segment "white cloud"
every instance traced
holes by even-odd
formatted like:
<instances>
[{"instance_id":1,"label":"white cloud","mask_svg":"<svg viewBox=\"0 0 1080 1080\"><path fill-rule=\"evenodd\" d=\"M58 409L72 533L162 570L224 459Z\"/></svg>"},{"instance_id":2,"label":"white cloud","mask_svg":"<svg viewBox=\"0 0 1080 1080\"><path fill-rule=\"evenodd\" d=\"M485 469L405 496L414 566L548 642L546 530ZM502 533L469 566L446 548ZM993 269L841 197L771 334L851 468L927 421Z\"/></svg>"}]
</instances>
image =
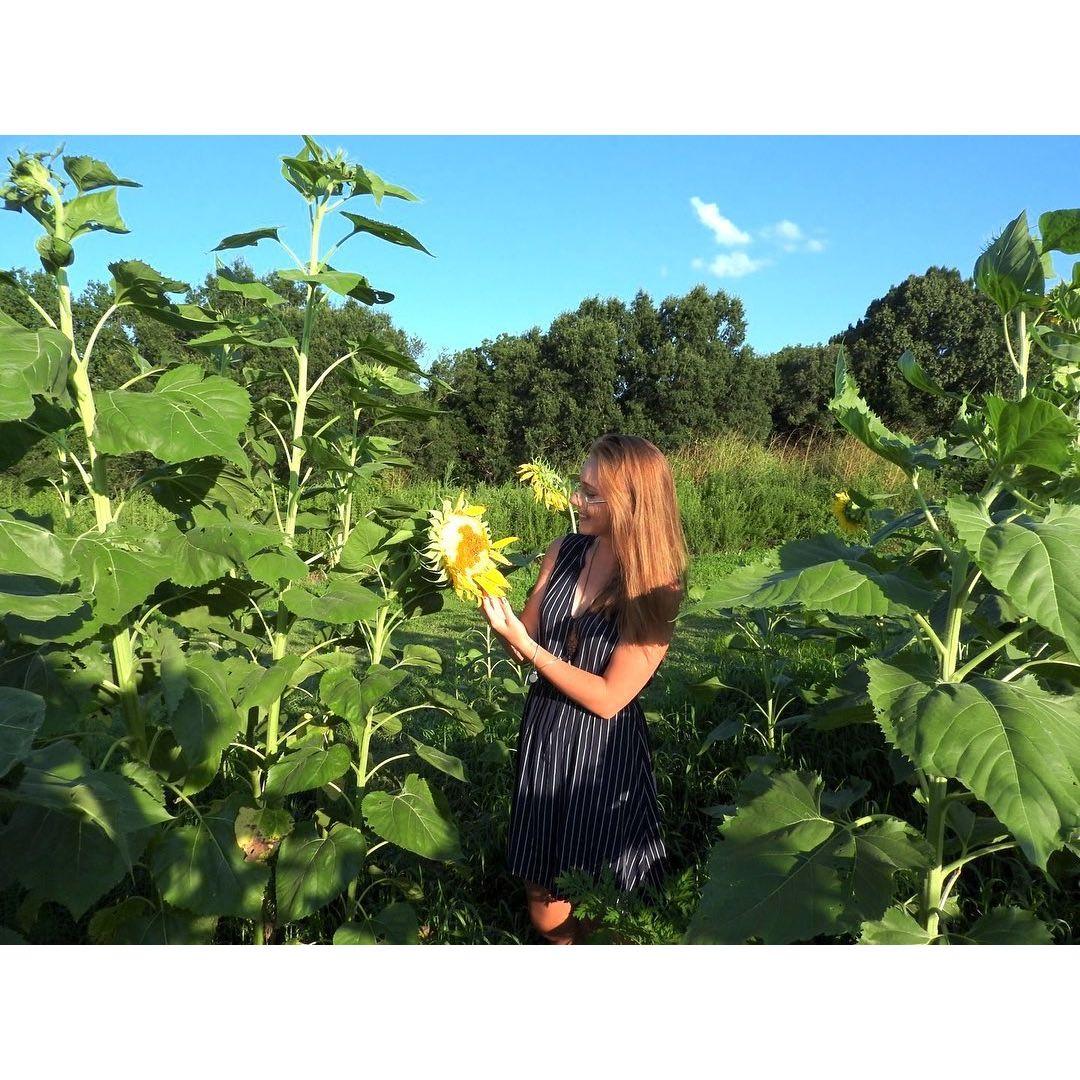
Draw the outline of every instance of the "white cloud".
<instances>
[{"instance_id":1,"label":"white cloud","mask_svg":"<svg viewBox=\"0 0 1080 1080\"><path fill-rule=\"evenodd\" d=\"M786 253L801 252L822 252L825 246L822 240L808 238L802 228L796 223L788 219L783 219L760 230L760 237L778 246Z\"/></svg>"},{"instance_id":2,"label":"white cloud","mask_svg":"<svg viewBox=\"0 0 1080 1080\"><path fill-rule=\"evenodd\" d=\"M739 278L752 273L768 265L770 261L766 259L753 259L744 252L739 251L728 254L719 254L706 266L705 261L701 259L694 259L691 264L693 268L699 270L706 269L717 277L726 278Z\"/></svg>"},{"instance_id":3,"label":"white cloud","mask_svg":"<svg viewBox=\"0 0 1080 1080\"><path fill-rule=\"evenodd\" d=\"M801 228L795 223L789 220L785 219L777 223L773 228L776 236L781 239L791 242L799 241L803 236Z\"/></svg>"},{"instance_id":4,"label":"white cloud","mask_svg":"<svg viewBox=\"0 0 1080 1080\"><path fill-rule=\"evenodd\" d=\"M690 201L700 221L713 232L716 242L724 246L735 246L748 244L752 241L750 234L739 229L732 221L721 214L716 203L706 203L697 196L693 196Z\"/></svg>"}]
</instances>

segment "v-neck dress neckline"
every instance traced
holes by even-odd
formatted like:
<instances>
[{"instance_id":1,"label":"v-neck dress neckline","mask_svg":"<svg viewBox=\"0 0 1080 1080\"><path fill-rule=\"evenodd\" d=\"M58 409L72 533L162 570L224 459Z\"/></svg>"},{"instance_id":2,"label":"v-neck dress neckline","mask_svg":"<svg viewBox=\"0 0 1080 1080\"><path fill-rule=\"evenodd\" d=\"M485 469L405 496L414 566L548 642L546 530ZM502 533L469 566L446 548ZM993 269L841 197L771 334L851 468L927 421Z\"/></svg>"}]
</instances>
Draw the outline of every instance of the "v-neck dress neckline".
<instances>
[{"instance_id":1,"label":"v-neck dress neckline","mask_svg":"<svg viewBox=\"0 0 1080 1080\"><path fill-rule=\"evenodd\" d=\"M571 597L570 618L574 620L579 619L583 613L580 609L575 615L573 609L578 593L578 589L582 582L582 578L585 573L585 563L589 561L589 554L593 549L596 537L589 534L577 534L585 536L587 542L582 545L582 553L580 561L577 567L577 574L575 578L574 589ZM588 574L592 569L592 564L590 564Z\"/></svg>"}]
</instances>

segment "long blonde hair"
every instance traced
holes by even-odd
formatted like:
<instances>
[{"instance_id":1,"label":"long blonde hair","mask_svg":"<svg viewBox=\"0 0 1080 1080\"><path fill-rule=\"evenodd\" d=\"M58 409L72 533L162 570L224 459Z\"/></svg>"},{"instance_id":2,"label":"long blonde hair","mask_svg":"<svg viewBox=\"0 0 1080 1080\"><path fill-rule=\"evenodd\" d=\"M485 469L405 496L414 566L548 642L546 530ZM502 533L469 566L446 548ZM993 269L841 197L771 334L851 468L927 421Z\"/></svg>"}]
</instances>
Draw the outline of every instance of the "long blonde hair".
<instances>
[{"instance_id":1,"label":"long blonde hair","mask_svg":"<svg viewBox=\"0 0 1080 1080\"><path fill-rule=\"evenodd\" d=\"M591 445L588 456L596 463L597 486L607 502L610 518L610 541L617 569L595 600L592 610L615 610L621 640L636 643L657 643L663 625L674 620L686 591L688 558L671 468L664 454L651 442L638 436L609 433L600 437Z\"/></svg>"}]
</instances>

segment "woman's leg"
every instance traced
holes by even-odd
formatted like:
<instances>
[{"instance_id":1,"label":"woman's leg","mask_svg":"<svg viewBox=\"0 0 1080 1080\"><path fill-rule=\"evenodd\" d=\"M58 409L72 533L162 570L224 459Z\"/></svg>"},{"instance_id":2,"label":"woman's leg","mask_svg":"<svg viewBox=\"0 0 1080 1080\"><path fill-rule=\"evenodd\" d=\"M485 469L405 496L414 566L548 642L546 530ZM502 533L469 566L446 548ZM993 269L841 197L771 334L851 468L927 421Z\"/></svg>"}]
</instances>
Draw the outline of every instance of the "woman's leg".
<instances>
[{"instance_id":1,"label":"woman's leg","mask_svg":"<svg viewBox=\"0 0 1080 1080\"><path fill-rule=\"evenodd\" d=\"M551 944L577 944L582 943L586 930L573 912L572 906L569 902L556 899L545 887L527 881L525 885L530 918L534 927Z\"/></svg>"}]
</instances>

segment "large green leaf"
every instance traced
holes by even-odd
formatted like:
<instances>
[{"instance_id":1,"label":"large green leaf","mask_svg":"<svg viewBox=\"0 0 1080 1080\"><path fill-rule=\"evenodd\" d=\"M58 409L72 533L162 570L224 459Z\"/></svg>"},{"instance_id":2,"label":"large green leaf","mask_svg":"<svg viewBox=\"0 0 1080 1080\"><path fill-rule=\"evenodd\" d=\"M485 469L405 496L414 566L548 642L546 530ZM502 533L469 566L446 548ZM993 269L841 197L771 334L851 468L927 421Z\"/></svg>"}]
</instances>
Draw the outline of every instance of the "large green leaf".
<instances>
[{"instance_id":1,"label":"large green leaf","mask_svg":"<svg viewBox=\"0 0 1080 1080\"><path fill-rule=\"evenodd\" d=\"M82 591L94 598L95 612L105 624L114 624L149 596L161 583L169 578L171 567L169 557L153 535L137 528L111 525L105 533L91 532L78 537L71 550L78 567Z\"/></svg>"},{"instance_id":2,"label":"large green leaf","mask_svg":"<svg viewBox=\"0 0 1080 1080\"><path fill-rule=\"evenodd\" d=\"M424 670L436 673L441 673L443 666L442 656L438 650L430 646L414 643L405 644L398 666L407 667L418 667Z\"/></svg>"},{"instance_id":3,"label":"large green leaf","mask_svg":"<svg viewBox=\"0 0 1080 1080\"><path fill-rule=\"evenodd\" d=\"M45 701L37 694L16 687L0 686L0 777L4 776L14 765L24 760L30 752L35 736L45 719Z\"/></svg>"},{"instance_id":4,"label":"large green leaf","mask_svg":"<svg viewBox=\"0 0 1080 1080\"><path fill-rule=\"evenodd\" d=\"M138 858L155 828L171 817L147 792L116 773L91 770L74 745L63 739L31 754L14 797L18 802L7 826L0 834L0 865L7 867L24 887L66 906L76 919L118 882Z\"/></svg>"},{"instance_id":5,"label":"large green leaf","mask_svg":"<svg viewBox=\"0 0 1080 1080\"><path fill-rule=\"evenodd\" d=\"M965 934L949 933L950 941L959 944L1014 945L1051 945L1053 941L1048 927L1030 911L1015 907L1000 907L990 911L969 928Z\"/></svg>"},{"instance_id":6,"label":"large green leaf","mask_svg":"<svg viewBox=\"0 0 1080 1080\"><path fill-rule=\"evenodd\" d=\"M73 425L74 414L69 410L40 396L35 399L33 414L24 421L0 421L0 471L10 469L23 460L30 450L47 439L57 446L63 437L59 435Z\"/></svg>"},{"instance_id":7,"label":"large green leaf","mask_svg":"<svg viewBox=\"0 0 1080 1080\"><path fill-rule=\"evenodd\" d=\"M312 285L320 285L339 295L354 299L369 305L388 303L394 298L392 293L374 289L363 275L341 271L329 267L315 274L311 274L300 270L289 269L277 271L278 276L285 280Z\"/></svg>"},{"instance_id":8,"label":"large green leaf","mask_svg":"<svg viewBox=\"0 0 1080 1080\"><path fill-rule=\"evenodd\" d=\"M37 750L27 758L25 771L17 789L17 799L42 807L83 815L97 825L119 849L129 865L134 862L146 838L145 833L172 818L162 805L140 786L134 785L121 775L113 772L90 769L74 744L64 739Z\"/></svg>"},{"instance_id":9,"label":"large green leaf","mask_svg":"<svg viewBox=\"0 0 1080 1080\"><path fill-rule=\"evenodd\" d=\"M195 526L181 533L171 522L157 531L158 545L170 557L173 567L171 577L176 584L189 588L197 587L224 576L243 565L259 550L279 545L284 537L279 529L264 526L206 507L194 507Z\"/></svg>"},{"instance_id":10,"label":"large green leaf","mask_svg":"<svg viewBox=\"0 0 1080 1080\"><path fill-rule=\"evenodd\" d=\"M380 607L387 603L385 598L354 581L332 574L329 587L323 594L317 595L303 588L293 585L282 594L282 601L288 610L301 617L334 624L346 624L374 619Z\"/></svg>"},{"instance_id":11,"label":"large green leaf","mask_svg":"<svg viewBox=\"0 0 1080 1080\"><path fill-rule=\"evenodd\" d=\"M313 821L302 822L283 842L278 855L275 888L277 914L280 921L288 923L310 915L340 895L360 873L367 848L365 838L359 830L338 822L325 835L319 832Z\"/></svg>"},{"instance_id":12,"label":"large green leaf","mask_svg":"<svg viewBox=\"0 0 1080 1080\"><path fill-rule=\"evenodd\" d=\"M892 907L878 920L865 922L862 927L859 943L865 945L927 945L932 943L934 939L907 911L900 907Z\"/></svg>"},{"instance_id":13,"label":"large green leaf","mask_svg":"<svg viewBox=\"0 0 1080 1080\"><path fill-rule=\"evenodd\" d=\"M390 535L388 530L366 517L358 520L353 528L340 556L340 566L345 571L360 571L367 565L378 560L370 558L372 552Z\"/></svg>"},{"instance_id":14,"label":"large green leaf","mask_svg":"<svg viewBox=\"0 0 1080 1080\"><path fill-rule=\"evenodd\" d=\"M237 441L250 416L251 404L247 391L232 380L216 375L207 375L195 364L186 364L166 371L151 393L122 390L101 391L94 394L98 414L95 430L95 439L100 450L114 455L145 450L164 462L176 463L207 456L217 456L233 462L246 471L248 460Z\"/></svg>"},{"instance_id":15,"label":"large green leaf","mask_svg":"<svg viewBox=\"0 0 1080 1080\"><path fill-rule=\"evenodd\" d=\"M335 931L332 941L332 945L374 945L378 944L374 929L369 919L363 923L351 922L344 923Z\"/></svg>"},{"instance_id":16,"label":"large green leaf","mask_svg":"<svg viewBox=\"0 0 1080 1080\"><path fill-rule=\"evenodd\" d=\"M78 592L60 591L55 583L37 577L0 575L0 612L33 622L42 622L72 615L86 604L85 598Z\"/></svg>"},{"instance_id":17,"label":"large green leaf","mask_svg":"<svg viewBox=\"0 0 1080 1080\"><path fill-rule=\"evenodd\" d=\"M902 373L909 383L921 390L936 397L947 398L956 396L946 391L930 378L918 362L910 350L905 350L897 362Z\"/></svg>"},{"instance_id":18,"label":"large green leaf","mask_svg":"<svg viewBox=\"0 0 1080 1080\"><path fill-rule=\"evenodd\" d=\"M993 301L1002 314L1007 314L1025 299L1042 297L1045 286L1044 268L1039 249L1029 232L1025 212L1021 212L979 258L976 262L973 275L976 287Z\"/></svg>"},{"instance_id":19,"label":"large green leaf","mask_svg":"<svg viewBox=\"0 0 1080 1080\"><path fill-rule=\"evenodd\" d=\"M183 752L186 769L183 786L185 794L190 795L204 789L217 775L223 752L242 729L243 722L230 697L220 664L208 654L190 652L186 654L175 648L163 650L162 676L167 702L176 702L169 709L169 724Z\"/></svg>"},{"instance_id":20,"label":"large green leaf","mask_svg":"<svg viewBox=\"0 0 1080 1080\"><path fill-rule=\"evenodd\" d=\"M306 580L311 572L309 566L293 551L284 550L255 555L247 560L246 568L253 579L268 585L277 586L281 580L294 581Z\"/></svg>"},{"instance_id":21,"label":"large green leaf","mask_svg":"<svg viewBox=\"0 0 1080 1080\"><path fill-rule=\"evenodd\" d=\"M223 239L212 251L218 251L234 249L255 245L262 240L267 239L279 240L278 233L280 227L266 227L238 234L232 234Z\"/></svg>"},{"instance_id":22,"label":"large green leaf","mask_svg":"<svg viewBox=\"0 0 1080 1080\"><path fill-rule=\"evenodd\" d=\"M362 922L348 922L339 927L333 937L333 945L373 945L377 944L414 945L418 943L419 923L416 912L412 905L403 901L394 901L373 917Z\"/></svg>"},{"instance_id":23,"label":"large green leaf","mask_svg":"<svg viewBox=\"0 0 1080 1080\"><path fill-rule=\"evenodd\" d=\"M1074 655L1080 657L1080 507L1054 504L1043 521L1022 520L991 525L979 537L977 516L954 518L964 530L962 537L988 581L1005 594L1015 607L1047 629L1063 638ZM950 515L961 506L957 500L949 500Z\"/></svg>"},{"instance_id":24,"label":"large green leaf","mask_svg":"<svg viewBox=\"0 0 1080 1080\"><path fill-rule=\"evenodd\" d=\"M936 469L944 457L944 445L940 439L930 443L916 445L908 436L892 432L870 408L861 395L858 385L847 367L844 350L838 352L835 370L835 394L829 403L829 409L848 432L879 456L909 473L917 468Z\"/></svg>"},{"instance_id":25,"label":"large green leaf","mask_svg":"<svg viewBox=\"0 0 1080 1080\"><path fill-rule=\"evenodd\" d=\"M303 663L298 654L288 654L273 663L250 688L238 707L243 714L253 707L262 707L267 708L282 695L287 687L295 685L294 676Z\"/></svg>"},{"instance_id":26,"label":"large green leaf","mask_svg":"<svg viewBox=\"0 0 1080 1080\"><path fill-rule=\"evenodd\" d=\"M104 945L189 945L212 944L218 919L213 916L197 916L142 897L132 897L115 906L97 911L90 920L88 934L92 943Z\"/></svg>"},{"instance_id":27,"label":"large green leaf","mask_svg":"<svg viewBox=\"0 0 1080 1080\"><path fill-rule=\"evenodd\" d=\"M438 770L464 782L466 779L463 764L460 758L448 754L409 736L419 757Z\"/></svg>"},{"instance_id":28,"label":"large green leaf","mask_svg":"<svg viewBox=\"0 0 1080 1080\"><path fill-rule=\"evenodd\" d=\"M76 185L77 190L81 193L99 188L111 186L140 187L140 184L129 179L118 177L106 163L95 158L79 155L81 156L64 156L63 161L64 169Z\"/></svg>"},{"instance_id":29,"label":"large green leaf","mask_svg":"<svg viewBox=\"0 0 1080 1080\"><path fill-rule=\"evenodd\" d=\"M379 363L420 376L426 374L413 358L397 349L378 333L370 332L356 340L348 342L350 349L354 350L361 356L366 357ZM396 441L389 441L377 436L369 436L367 440L372 446L384 450L389 450L391 445L396 445Z\"/></svg>"},{"instance_id":30,"label":"large green leaf","mask_svg":"<svg viewBox=\"0 0 1080 1080\"><path fill-rule=\"evenodd\" d=\"M403 187L386 182L376 173L358 164L353 167L351 179L352 189L349 198L354 197L359 194L369 194L373 196L377 205L381 205L382 197L392 197L408 201L418 201L418 197Z\"/></svg>"},{"instance_id":31,"label":"large green leaf","mask_svg":"<svg viewBox=\"0 0 1080 1080\"><path fill-rule=\"evenodd\" d=\"M1080 254L1080 209L1067 209L1046 212L1040 215L1038 225L1043 252L1056 250L1066 254Z\"/></svg>"},{"instance_id":32,"label":"large green leaf","mask_svg":"<svg viewBox=\"0 0 1080 1080\"><path fill-rule=\"evenodd\" d=\"M1031 676L1007 683L981 677L962 683L934 683L924 668L908 663L889 664L875 658L867 662L871 696L881 727L890 741L922 770L960 781L988 806L1015 838L1026 856L1043 869L1051 852L1063 846L1073 829L1080 827L1080 706L1074 698L1055 695L1042 690Z\"/></svg>"},{"instance_id":33,"label":"large green leaf","mask_svg":"<svg viewBox=\"0 0 1080 1080\"><path fill-rule=\"evenodd\" d=\"M161 466L144 473L142 480L151 484L150 489L155 500L178 517L188 517L197 506L220 507L232 514L248 517L260 502L260 498L249 480L217 458L203 458L173 465Z\"/></svg>"},{"instance_id":34,"label":"large green leaf","mask_svg":"<svg viewBox=\"0 0 1080 1080\"><path fill-rule=\"evenodd\" d=\"M295 827L295 821L287 811L277 808L262 808L244 807L239 811L235 824L236 842L243 852L247 861L265 862L275 854L283 839L290 834Z\"/></svg>"},{"instance_id":35,"label":"large green leaf","mask_svg":"<svg viewBox=\"0 0 1080 1080\"><path fill-rule=\"evenodd\" d=\"M66 384L68 373L71 343L65 335L54 329L27 330L17 326L0 326L0 421L25 420L33 415L35 408L34 396L39 395L51 400L67 401Z\"/></svg>"},{"instance_id":36,"label":"large green leaf","mask_svg":"<svg viewBox=\"0 0 1080 1080\"><path fill-rule=\"evenodd\" d=\"M59 582L70 581L79 571L76 563L71 556L70 542L59 537L35 523L17 518L0 509L0 566L5 574L36 576Z\"/></svg>"},{"instance_id":37,"label":"large green leaf","mask_svg":"<svg viewBox=\"0 0 1080 1080\"><path fill-rule=\"evenodd\" d=\"M428 858L440 860L462 859L456 825L446 812L445 805L439 806L430 786L416 774L408 774L400 793L372 792L365 796L362 803L362 813L369 826L381 837L405 849Z\"/></svg>"},{"instance_id":38,"label":"large green leaf","mask_svg":"<svg viewBox=\"0 0 1080 1080\"><path fill-rule=\"evenodd\" d=\"M932 862L932 852L924 837L908 824L895 817L871 823L854 831L855 848L854 865L850 885L849 914L861 920L871 920L882 916L894 899L894 875L901 871L921 871L929 868Z\"/></svg>"},{"instance_id":39,"label":"large green leaf","mask_svg":"<svg viewBox=\"0 0 1080 1080\"><path fill-rule=\"evenodd\" d=\"M989 395L986 399L986 410L988 421L996 442L1000 466L1031 465L1059 474L1067 468L1076 424L1053 403L1030 395L1017 402Z\"/></svg>"},{"instance_id":40,"label":"large green leaf","mask_svg":"<svg viewBox=\"0 0 1080 1080\"><path fill-rule=\"evenodd\" d=\"M973 558L977 557L985 533L993 525L993 521L979 500L973 497L962 495L953 495L947 500L946 507L951 521L960 539Z\"/></svg>"},{"instance_id":41,"label":"large green leaf","mask_svg":"<svg viewBox=\"0 0 1080 1080\"><path fill-rule=\"evenodd\" d=\"M261 282L237 282L219 273L216 278L217 287L224 292L237 294L242 296L246 299L272 307L279 306L286 303L285 299Z\"/></svg>"},{"instance_id":42,"label":"large green leaf","mask_svg":"<svg viewBox=\"0 0 1080 1080\"><path fill-rule=\"evenodd\" d=\"M867 549L846 545L836 537L820 536L813 539L787 543L779 552L779 565L766 562L737 570L709 588L701 600L686 611L686 615L730 608L771 608L795 603L806 610L820 610L842 615L887 615L928 609L935 597L910 570L879 571L870 562Z\"/></svg>"},{"instance_id":43,"label":"large green leaf","mask_svg":"<svg viewBox=\"0 0 1080 1080\"><path fill-rule=\"evenodd\" d=\"M62 234L59 238L69 242L79 236L91 231L103 230L108 232L122 234L130 231L120 215L117 199L115 187L80 195L67 204L65 211Z\"/></svg>"},{"instance_id":44,"label":"large green leaf","mask_svg":"<svg viewBox=\"0 0 1080 1080\"><path fill-rule=\"evenodd\" d=\"M44 900L54 901L64 906L77 919L120 881L128 870L128 864L120 850L94 822L84 816L30 804L17 805L6 827L0 830L0 865L26 888L33 890Z\"/></svg>"},{"instance_id":45,"label":"large green leaf","mask_svg":"<svg viewBox=\"0 0 1080 1080\"><path fill-rule=\"evenodd\" d=\"M197 824L173 829L153 848L150 858L151 873L164 899L171 905L201 915L237 916L243 918L256 918L260 914L264 890L269 879L269 869L258 862L246 862L235 838L235 822L244 800L243 794L236 793L204 812Z\"/></svg>"},{"instance_id":46,"label":"large green leaf","mask_svg":"<svg viewBox=\"0 0 1080 1080\"><path fill-rule=\"evenodd\" d=\"M742 943L753 936L768 944L808 940L821 934L839 934L850 926L846 917L854 841L849 831L841 828L821 811L822 781L808 774L786 773L771 778L766 790L752 798L721 826L722 839L714 846L708 862L708 880L684 941L689 944Z\"/></svg>"},{"instance_id":47,"label":"large green leaf","mask_svg":"<svg viewBox=\"0 0 1080 1080\"><path fill-rule=\"evenodd\" d=\"M108 265L113 280L112 287L116 303L127 303L146 310L153 315L155 308L173 307L166 294L187 292L188 286L184 282L166 277L144 262L138 260L117 261Z\"/></svg>"},{"instance_id":48,"label":"large green leaf","mask_svg":"<svg viewBox=\"0 0 1080 1080\"><path fill-rule=\"evenodd\" d=\"M436 705L448 711L459 723L467 735L474 736L482 734L485 729L484 721L476 711L465 702L451 694L436 687L429 686L426 691L428 697Z\"/></svg>"},{"instance_id":49,"label":"large green leaf","mask_svg":"<svg viewBox=\"0 0 1080 1080\"><path fill-rule=\"evenodd\" d=\"M269 768L264 793L267 799L280 799L287 795L320 787L341 777L348 769L351 763L351 754L349 746L338 742L326 750L313 746L305 746L287 755Z\"/></svg>"},{"instance_id":50,"label":"large green leaf","mask_svg":"<svg viewBox=\"0 0 1080 1080\"><path fill-rule=\"evenodd\" d=\"M359 233L367 233L394 244L409 247L427 254L432 254L421 242L409 233L399 227L345 211L340 214L352 223L353 229L349 236Z\"/></svg>"}]
</instances>

